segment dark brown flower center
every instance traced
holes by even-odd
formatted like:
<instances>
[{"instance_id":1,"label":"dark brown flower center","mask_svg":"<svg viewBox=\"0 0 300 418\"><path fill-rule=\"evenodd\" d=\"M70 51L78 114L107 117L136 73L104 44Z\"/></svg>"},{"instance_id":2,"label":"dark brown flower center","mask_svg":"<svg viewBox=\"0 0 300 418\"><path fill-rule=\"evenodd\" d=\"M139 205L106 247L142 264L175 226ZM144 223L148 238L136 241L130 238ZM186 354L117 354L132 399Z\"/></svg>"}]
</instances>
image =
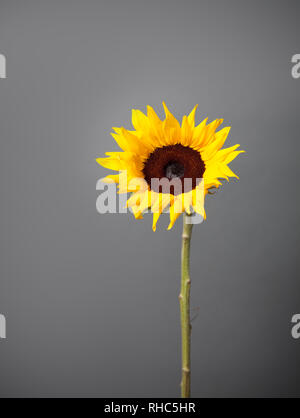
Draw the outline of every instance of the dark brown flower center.
<instances>
[{"instance_id":1,"label":"dark brown flower center","mask_svg":"<svg viewBox=\"0 0 300 418\"><path fill-rule=\"evenodd\" d=\"M202 159L200 153L192 148L179 144L161 147L153 151L145 162L143 170L144 177L151 189L157 192L163 193L169 192L163 189L164 180L171 182L175 179L174 186L171 185L169 193L176 195L180 193L187 192L195 188L202 178L205 171L205 164ZM178 191L175 183L180 184L180 190Z\"/></svg>"},{"instance_id":2,"label":"dark brown flower center","mask_svg":"<svg viewBox=\"0 0 300 418\"><path fill-rule=\"evenodd\" d=\"M184 175L184 167L180 162L176 161L171 161L166 165L164 169L165 177L166 177L170 180L174 178L182 178Z\"/></svg>"}]
</instances>

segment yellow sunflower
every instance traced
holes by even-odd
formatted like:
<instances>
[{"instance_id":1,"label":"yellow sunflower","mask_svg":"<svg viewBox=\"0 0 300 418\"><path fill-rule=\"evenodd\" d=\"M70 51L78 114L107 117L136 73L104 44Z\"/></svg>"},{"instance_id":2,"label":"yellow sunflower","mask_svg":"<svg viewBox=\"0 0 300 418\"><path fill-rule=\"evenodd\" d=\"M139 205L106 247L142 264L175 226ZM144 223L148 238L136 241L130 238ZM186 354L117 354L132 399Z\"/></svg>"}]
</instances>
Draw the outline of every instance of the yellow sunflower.
<instances>
[{"instance_id":1,"label":"yellow sunflower","mask_svg":"<svg viewBox=\"0 0 300 418\"><path fill-rule=\"evenodd\" d=\"M238 177L227 165L243 151L237 149L239 144L221 150L230 130L230 126L216 131L224 119L217 119L207 125L207 118L195 127L195 119L196 105L189 115L184 115L181 125L168 109L164 102L165 119L161 120L151 106L147 106L147 115L138 110L132 109L132 124L135 130L128 130L124 128L114 128L112 135L123 152L106 152L107 158L100 158L96 160L101 166L120 172L115 175L109 175L102 180L108 183L114 182L119 184L119 193L132 193L126 204L137 219L142 218L142 214L150 208L153 213L153 229L154 231L160 214L168 208L170 215L170 223L168 229L172 228L178 217L184 212L190 214L194 211L206 218L204 207L204 198L212 188L217 188L222 184L220 179L229 179L229 177Z\"/></svg>"}]
</instances>

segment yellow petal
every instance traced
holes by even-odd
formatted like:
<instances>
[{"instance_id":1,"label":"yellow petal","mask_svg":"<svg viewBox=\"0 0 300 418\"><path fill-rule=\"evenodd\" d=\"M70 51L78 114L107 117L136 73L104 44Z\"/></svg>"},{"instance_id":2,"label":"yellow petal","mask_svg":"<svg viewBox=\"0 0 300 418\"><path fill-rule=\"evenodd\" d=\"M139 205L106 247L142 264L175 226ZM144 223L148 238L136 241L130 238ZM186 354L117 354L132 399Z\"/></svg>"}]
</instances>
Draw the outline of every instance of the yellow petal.
<instances>
[{"instance_id":1,"label":"yellow petal","mask_svg":"<svg viewBox=\"0 0 300 418\"><path fill-rule=\"evenodd\" d=\"M162 213L166 208L169 204L172 204L174 197L173 195L165 193L166 194L161 193L157 193L153 191L151 191L151 210L154 214L155 212L159 213Z\"/></svg>"},{"instance_id":2,"label":"yellow petal","mask_svg":"<svg viewBox=\"0 0 300 418\"><path fill-rule=\"evenodd\" d=\"M200 124L194 128L193 133L193 138L191 144L192 147L196 149L200 149L202 145L202 143L205 137L206 127L206 123L208 119L209 118L205 118Z\"/></svg>"},{"instance_id":3,"label":"yellow petal","mask_svg":"<svg viewBox=\"0 0 300 418\"><path fill-rule=\"evenodd\" d=\"M228 176L225 174L223 169L222 168L222 164L218 163L213 163L215 164L212 164L208 167L206 169L203 176L205 183L206 186L208 184L206 183L212 182L213 184L214 180L215 180L219 178L224 178L228 180Z\"/></svg>"},{"instance_id":4,"label":"yellow petal","mask_svg":"<svg viewBox=\"0 0 300 418\"><path fill-rule=\"evenodd\" d=\"M170 208L170 221L169 225L167 229L170 230L174 225L176 221L181 215L182 212L176 213L174 206L173 204Z\"/></svg>"},{"instance_id":5,"label":"yellow petal","mask_svg":"<svg viewBox=\"0 0 300 418\"><path fill-rule=\"evenodd\" d=\"M201 184L196 187L192 192L192 200L193 208L195 211L196 212L204 217L205 210L204 209L204 201L205 195L204 188L204 184L201 183Z\"/></svg>"},{"instance_id":6,"label":"yellow petal","mask_svg":"<svg viewBox=\"0 0 300 418\"><path fill-rule=\"evenodd\" d=\"M175 213L180 213L184 212L184 206L183 197L184 195L182 194L178 196L177 195L175 199L174 200L173 206L172 204L170 208L170 211L172 206L172 210L174 210Z\"/></svg>"},{"instance_id":7,"label":"yellow petal","mask_svg":"<svg viewBox=\"0 0 300 418\"><path fill-rule=\"evenodd\" d=\"M142 192L139 191L134 193L133 194L126 202L126 207L130 207L133 212L135 216L141 216L144 211L150 206L150 192L146 191L146 192L142 191Z\"/></svg>"},{"instance_id":8,"label":"yellow petal","mask_svg":"<svg viewBox=\"0 0 300 418\"><path fill-rule=\"evenodd\" d=\"M201 156L204 161L204 162L208 161L214 157L217 152L224 144L231 128L230 127L226 127L216 133L214 139L208 146L204 147L201 151Z\"/></svg>"},{"instance_id":9,"label":"yellow petal","mask_svg":"<svg viewBox=\"0 0 300 418\"><path fill-rule=\"evenodd\" d=\"M238 179L240 178L225 164L223 164L222 167L223 171L224 169L224 174L229 177L234 177Z\"/></svg>"},{"instance_id":10,"label":"yellow petal","mask_svg":"<svg viewBox=\"0 0 300 418\"><path fill-rule=\"evenodd\" d=\"M130 145L123 136L116 133L111 133L111 135L115 140L119 147L124 151L129 151L131 150ZM116 129L118 128L114 128L112 129Z\"/></svg>"},{"instance_id":11,"label":"yellow petal","mask_svg":"<svg viewBox=\"0 0 300 418\"><path fill-rule=\"evenodd\" d=\"M188 122L192 129L193 128L195 127L195 114L198 107L198 104L196 104L193 109L190 113L188 117Z\"/></svg>"},{"instance_id":12,"label":"yellow petal","mask_svg":"<svg viewBox=\"0 0 300 418\"><path fill-rule=\"evenodd\" d=\"M153 107L148 105L147 108L147 115L150 121L155 124L157 125L161 125L162 121L161 120L156 113L153 108Z\"/></svg>"},{"instance_id":13,"label":"yellow petal","mask_svg":"<svg viewBox=\"0 0 300 418\"><path fill-rule=\"evenodd\" d=\"M123 164L121 160L118 158L114 158L109 157L105 158L98 158L96 159L97 163L106 168L111 169L117 171L121 170L123 166L122 164Z\"/></svg>"},{"instance_id":14,"label":"yellow petal","mask_svg":"<svg viewBox=\"0 0 300 418\"><path fill-rule=\"evenodd\" d=\"M223 161L225 164L229 164L232 161L240 154L246 152L242 150L238 150L240 151L235 151L230 153Z\"/></svg>"},{"instance_id":15,"label":"yellow petal","mask_svg":"<svg viewBox=\"0 0 300 418\"><path fill-rule=\"evenodd\" d=\"M132 210L133 214L134 215L136 219L143 219L143 217L142 213L138 210L136 210L133 206Z\"/></svg>"},{"instance_id":16,"label":"yellow petal","mask_svg":"<svg viewBox=\"0 0 300 418\"><path fill-rule=\"evenodd\" d=\"M148 191L143 192L143 194L141 198L140 207L142 213L145 209L148 209L151 205L151 191L150 191L146 190Z\"/></svg>"},{"instance_id":17,"label":"yellow petal","mask_svg":"<svg viewBox=\"0 0 300 418\"><path fill-rule=\"evenodd\" d=\"M190 192L186 193L183 194L183 202L185 211L190 215L191 214L192 200L193 196L192 189Z\"/></svg>"},{"instance_id":18,"label":"yellow petal","mask_svg":"<svg viewBox=\"0 0 300 418\"><path fill-rule=\"evenodd\" d=\"M158 220L160 216L160 213L153 213L153 222L152 227L153 231L156 231L156 225Z\"/></svg>"},{"instance_id":19,"label":"yellow petal","mask_svg":"<svg viewBox=\"0 0 300 418\"><path fill-rule=\"evenodd\" d=\"M139 110L135 109L132 109L132 124L136 131L140 130L143 131L149 124L148 119L144 113Z\"/></svg>"},{"instance_id":20,"label":"yellow petal","mask_svg":"<svg viewBox=\"0 0 300 418\"><path fill-rule=\"evenodd\" d=\"M184 115L182 120L181 131L181 141L182 145L187 146L192 142L192 130L190 126L188 121L188 117L185 115Z\"/></svg>"},{"instance_id":21,"label":"yellow petal","mask_svg":"<svg viewBox=\"0 0 300 418\"><path fill-rule=\"evenodd\" d=\"M180 137L181 131L180 125L176 118L174 117L168 109L164 101L163 104L166 116L165 120L163 122L163 128L164 134L165 136L164 141L166 145L174 144L180 141Z\"/></svg>"},{"instance_id":22,"label":"yellow petal","mask_svg":"<svg viewBox=\"0 0 300 418\"><path fill-rule=\"evenodd\" d=\"M237 144L233 146L230 146L232 147L222 149L217 152L214 158L214 159L218 161L222 161L223 162L229 154L230 154L237 149L240 145L241 144Z\"/></svg>"},{"instance_id":23,"label":"yellow petal","mask_svg":"<svg viewBox=\"0 0 300 418\"><path fill-rule=\"evenodd\" d=\"M117 175L109 175L101 179L102 182L110 184L113 183L119 183L119 174L115 174Z\"/></svg>"}]
</instances>

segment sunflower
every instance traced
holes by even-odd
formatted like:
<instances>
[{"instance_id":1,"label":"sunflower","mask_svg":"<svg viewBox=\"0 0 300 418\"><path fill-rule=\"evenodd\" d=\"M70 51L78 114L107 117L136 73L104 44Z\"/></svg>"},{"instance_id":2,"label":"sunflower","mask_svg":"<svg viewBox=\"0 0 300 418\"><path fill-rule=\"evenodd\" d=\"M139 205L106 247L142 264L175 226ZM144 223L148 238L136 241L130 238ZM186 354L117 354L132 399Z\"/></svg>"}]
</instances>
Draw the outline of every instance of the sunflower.
<instances>
[{"instance_id":1,"label":"sunflower","mask_svg":"<svg viewBox=\"0 0 300 418\"><path fill-rule=\"evenodd\" d=\"M106 158L100 158L96 160L101 166L120 172L114 175L109 175L102 180L108 183L114 182L119 184L119 193L132 193L126 204L137 219L141 219L144 212L150 208L153 213L153 230L155 231L159 216L168 208L170 216L170 223L168 229L172 228L178 217L184 212L188 214L195 212L206 218L204 207L205 196L213 189L218 187L222 184L220 180L238 177L227 165L243 151L237 149L240 145L238 144L228 148L222 149L231 127L225 127L217 132L224 119L217 119L207 124L207 118L196 126L195 119L196 105L189 115L183 116L181 125L171 113L164 102L165 119L161 120L151 106L147 106L147 115L138 110L132 109L132 124L135 130L128 130L123 127L113 129L112 135L123 152L108 152Z\"/></svg>"}]
</instances>

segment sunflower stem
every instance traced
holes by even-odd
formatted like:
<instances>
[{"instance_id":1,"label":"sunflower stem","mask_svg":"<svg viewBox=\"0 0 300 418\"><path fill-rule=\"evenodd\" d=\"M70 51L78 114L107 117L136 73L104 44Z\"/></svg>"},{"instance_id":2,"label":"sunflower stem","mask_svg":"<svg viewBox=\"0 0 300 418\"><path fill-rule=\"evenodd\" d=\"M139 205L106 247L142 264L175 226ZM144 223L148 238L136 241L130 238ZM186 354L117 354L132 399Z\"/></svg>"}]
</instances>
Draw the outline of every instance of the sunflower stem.
<instances>
[{"instance_id":1,"label":"sunflower stem","mask_svg":"<svg viewBox=\"0 0 300 418\"><path fill-rule=\"evenodd\" d=\"M190 377L191 373L190 356L191 325L190 322L190 285L191 287L189 259L190 261L190 244L193 224L188 222L189 216L185 213L183 217L182 250L181 255L181 289L179 297L180 302L181 324L182 352L182 369L181 392L181 398L190 398Z\"/></svg>"}]
</instances>

